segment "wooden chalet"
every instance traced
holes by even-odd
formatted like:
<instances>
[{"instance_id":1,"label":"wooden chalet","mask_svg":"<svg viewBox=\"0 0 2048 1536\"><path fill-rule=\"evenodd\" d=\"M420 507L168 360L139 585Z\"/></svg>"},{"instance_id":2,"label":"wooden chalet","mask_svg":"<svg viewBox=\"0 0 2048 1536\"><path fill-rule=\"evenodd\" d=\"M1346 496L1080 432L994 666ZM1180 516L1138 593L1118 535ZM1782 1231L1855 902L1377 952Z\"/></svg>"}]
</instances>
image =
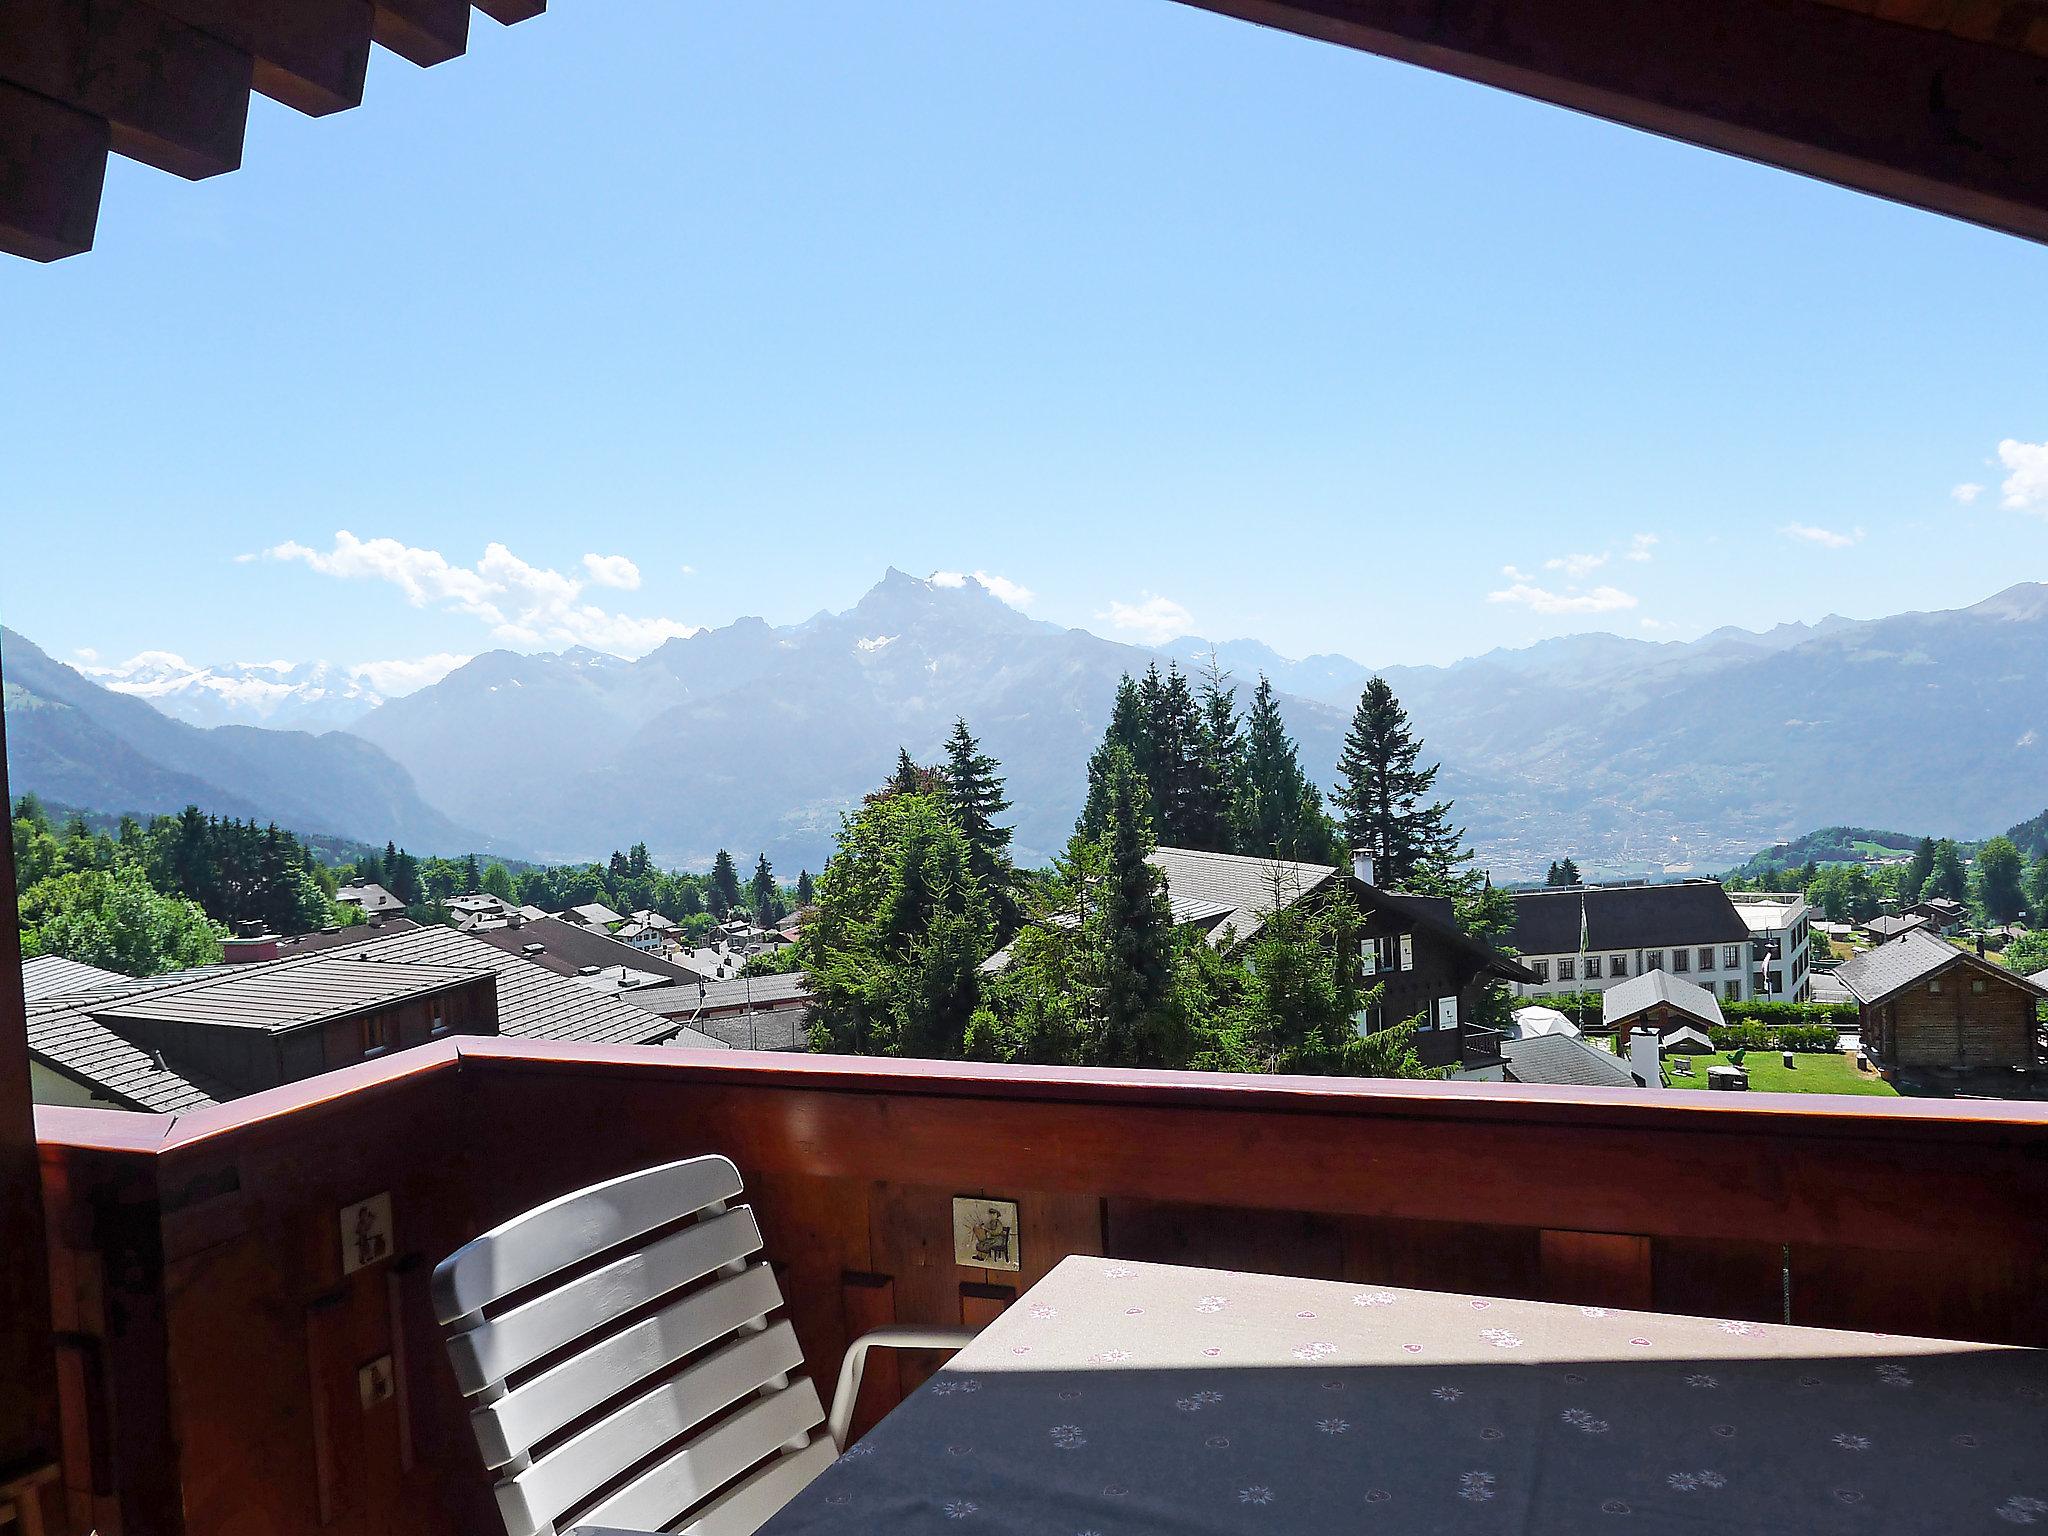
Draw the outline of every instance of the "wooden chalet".
<instances>
[{"instance_id":1,"label":"wooden chalet","mask_svg":"<svg viewBox=\"0 0 2048 1536\"><path fill-rule=\"evenodd\" d=\"M2040 982L1949 944L1922 927L1913 929L1846 962L1837 975L1859 1004L1862 1048L1885 1076L1920 1091L2015 1093L2048 1089L2048 1065L2038 1013L2048 991Z\"/></svg>"}]
</instances>

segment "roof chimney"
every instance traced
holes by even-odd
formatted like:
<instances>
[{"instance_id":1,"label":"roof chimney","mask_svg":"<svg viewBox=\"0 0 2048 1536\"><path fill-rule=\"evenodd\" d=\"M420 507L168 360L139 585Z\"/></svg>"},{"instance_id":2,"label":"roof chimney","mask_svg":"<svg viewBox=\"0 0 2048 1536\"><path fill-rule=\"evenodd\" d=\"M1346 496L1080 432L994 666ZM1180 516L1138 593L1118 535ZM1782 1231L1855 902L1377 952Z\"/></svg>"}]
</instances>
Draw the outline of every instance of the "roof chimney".
<instances>
[{"instance_id":1,"label":"roof chimney","mask_svg":"<svg viewBox=\"0 0 2048 1536\"><path fill-rule=\"evenodd\" d=\"M1364 884L1372 886L1375 882L1376 867L1374 858L1370 850L1362 848L1352 849L1352 872L1355 879Z\"/></svg>"},{"instance_id":2,"label":"roof chimney","mask_svg":"<svg viewBox=\"0 0 2048 1536\"><path fill-rule=\"evenodd\" d=\"M1662 1086L1660 1045L1657 1030L1649 1028L1636 1028L1629 1036L1629 1066L1643 1086L1653 1088Z\"/></svg>"},{"instance_id":3,"label":"roof chimney","mask_svg":"<svg viewBox=\"0 0 2048 1536\"><path fill-rule=\"evenodd\" d=\"M223 962L230 964L244 964L278 959L279 940L276 934L258 932L253 934L242 934L222 940Z\"/></svg>"}]
</instances>

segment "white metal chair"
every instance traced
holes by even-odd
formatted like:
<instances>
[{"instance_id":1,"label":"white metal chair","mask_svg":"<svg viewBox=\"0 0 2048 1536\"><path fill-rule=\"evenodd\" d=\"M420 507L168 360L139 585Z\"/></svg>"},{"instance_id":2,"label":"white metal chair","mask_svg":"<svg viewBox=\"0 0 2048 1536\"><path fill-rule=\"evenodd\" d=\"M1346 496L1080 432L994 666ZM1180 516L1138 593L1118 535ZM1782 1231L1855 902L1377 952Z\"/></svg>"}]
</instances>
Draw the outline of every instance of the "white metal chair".
<instances>
[{"instance_id":1,"label":"white metal chair","mask_svg":"<svg viewBox=\"0 0 2048 1536\"><path fill-rule=\"evenodd\" d=\"M604 1182L548 1202L471 1241L435 1269L433 1299L487 1468L500 1473L495 1494L509 1536L551 1536L568 1523L648 1530L675 1528L689 1536L748 1536L838 1456L843 1448L869 1348L958 1349L972 1329L896 1327L874 1330L848 1349L828 1417L809 1378L792 1376L805 1362L790 1323L768 1319L783 1301L770 1266L756 1258L762 1239L751 1207L727 1205L743 1190L738 1171L726 1157L708 1156L670 1163Z\"/></svg>"}]
</instances>

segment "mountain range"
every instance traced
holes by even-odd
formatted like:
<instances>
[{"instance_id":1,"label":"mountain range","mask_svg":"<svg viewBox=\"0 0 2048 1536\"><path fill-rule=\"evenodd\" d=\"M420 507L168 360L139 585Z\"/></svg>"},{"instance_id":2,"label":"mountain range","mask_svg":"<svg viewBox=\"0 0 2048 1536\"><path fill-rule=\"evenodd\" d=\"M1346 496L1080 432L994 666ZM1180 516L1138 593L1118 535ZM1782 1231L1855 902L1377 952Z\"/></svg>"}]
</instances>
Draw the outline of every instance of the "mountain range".
<instances>
[{"instance_id":1,"label":"mountain range","mask_svg":"<svg viewBox=\"0 0 2048 1536\"><path fill-rule=\"evenodd\" d=\"M1020 861L1041 862L1070 829L1118 677L1161 658L1198 670L1214 657L1246 698L1261 672L1272 679L1309 772L1328 787L1352 704L1375 669L1337 654L1289 660L1254 640L1179 639L1154 651L1024 617L971 578L943 585L891 571L851 609L780 627L754 617L671 641L634 662L579 648L550 656L491 651L403 698L349 700L348 731L298 737L340 764L351 740L383 768L369 771L396 805L423 851L465 827L489 829L472 843L548 859L587 859L642 838L663 862L700 866L718 847L767 852L778 868L821 867L843 811L885 775L900 746L931 762L956 716L965 716L1007 773ZM1590 873L1647 874L1727 867L1762 845L1819 824L1936 825L1984 836L2040 809L2048 716L2048 585L2020 584L1966 609L1714 632L1688 643L1582 633L1434 667L1378 668L1404 702L1483 862L1501 879L1526 878L1568 852ZM60 755L74 786L60 793L11 748L18 784L76 804L139 805L111 754L95 755L100 793L81 795L78 754ZM231 773L234 725L204 731L216 791L249 801L276 794ZM344 825L312 806L300 825L382 839L358 819L378 808L356 797ZM9 735L16 735L18 652L27 642L7 637ZM142 754L160 770L189 760L167 752L156 730ZM96 715L116 737L142 728L101 708ZM26 648L80 689L95 685Z\"/></svg>"},{"instance_id":2,"label":"mountain range","mask_svg":"<svg viewBox=\"0 0 2048 1536\"><path fill-rule=\"evenodd\" d=\"M493 838L436 810L423 800L406 770L363 737L333 730L320 734L237 725L202 728L170 718L146 701L104 688L10 630L0 629L9 785L16 794L31 791L62 804L119 812L168 813L194 803L213 813L280 824L310 834L330 834L380 844L391 839L422 852L486 851L501 846Z\"/></svg>"},{"instance_id":3,"label":"mountain range","mask_svg":"<svg viewBox=\"0 0 2048 1536\"><path fill-rule=\"evenodd\" d=\"M105 689L145 700L170 717L193 725L252 724L288 729L320 731L344 727L385 700L358 672L327 662L238 662L198 666L169 651L147 651L116 665L89 665L79 670Z\"/></svg>"}]
</instances>

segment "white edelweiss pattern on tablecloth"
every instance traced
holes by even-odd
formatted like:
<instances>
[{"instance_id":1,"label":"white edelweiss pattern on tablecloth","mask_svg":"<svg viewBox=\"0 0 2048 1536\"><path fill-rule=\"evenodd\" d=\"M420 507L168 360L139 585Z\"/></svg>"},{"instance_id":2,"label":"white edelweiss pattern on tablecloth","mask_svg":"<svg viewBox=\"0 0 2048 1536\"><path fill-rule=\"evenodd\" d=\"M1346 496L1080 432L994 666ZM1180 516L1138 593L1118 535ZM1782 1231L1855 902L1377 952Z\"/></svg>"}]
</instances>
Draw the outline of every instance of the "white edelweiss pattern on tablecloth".
<instances>
[{"instance_id":1,"label":"white edelweiss pattern on tablecloth","mask_svg":"<svg viewBox=\"0 0 2048 1536\"><path fill-rule=\"evenodd\" d=\"M2048 1355L1713 1318L1706 1319L1078 1259L1062 1263L764 1529L763 1536L986 1531L992 1536L1122 1536L1183 1528L1210 1536L1284 1536L1353 1528L1397 1536L1558 1536L1585 1529L1695 1536L1704 1529L1910 1533L2048 1524Z\"/></svg>"}]
</instances>

